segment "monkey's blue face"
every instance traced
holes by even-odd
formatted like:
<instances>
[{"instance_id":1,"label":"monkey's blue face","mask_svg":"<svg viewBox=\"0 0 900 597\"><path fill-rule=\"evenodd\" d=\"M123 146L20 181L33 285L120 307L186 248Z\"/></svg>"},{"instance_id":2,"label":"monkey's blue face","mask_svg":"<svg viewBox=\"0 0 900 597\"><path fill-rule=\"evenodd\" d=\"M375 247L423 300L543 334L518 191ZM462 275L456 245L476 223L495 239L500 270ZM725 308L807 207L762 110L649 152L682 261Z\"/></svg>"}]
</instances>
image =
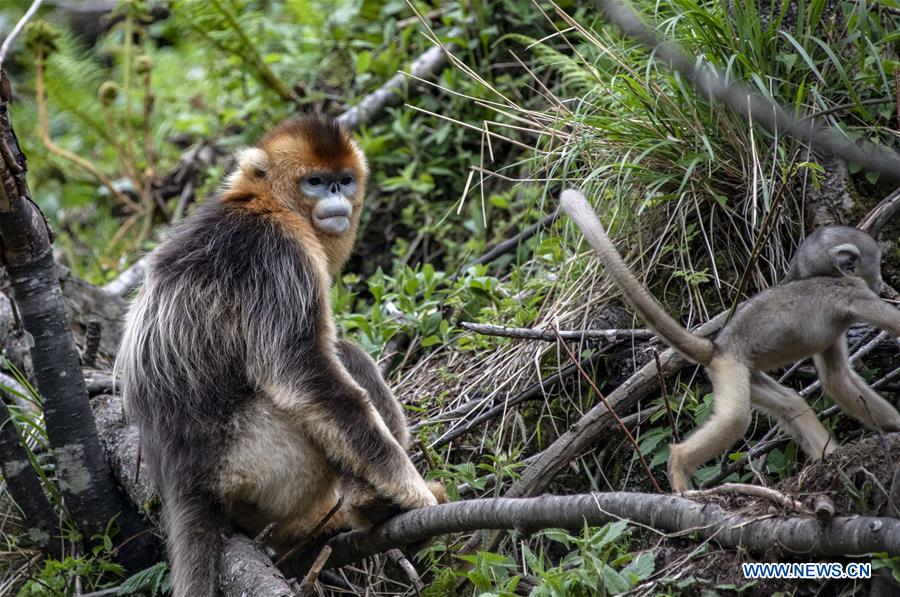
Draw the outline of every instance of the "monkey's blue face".
<instances>
[{"instance_id":1,"label":"monkey's blue face","mask_svg":"<svg viewBox=\"0 0 900 597\"><path fill-rule=\"evenodd\" d=\"M301 190L306 196L315 202L312 214L313 225L324 233L335 235L342 235L350 229L353 206L352 201L357 189L357 182L355 176L348 172L319 172L310 175L302 179L300 184Z\"/></svg>"}]
</instances>

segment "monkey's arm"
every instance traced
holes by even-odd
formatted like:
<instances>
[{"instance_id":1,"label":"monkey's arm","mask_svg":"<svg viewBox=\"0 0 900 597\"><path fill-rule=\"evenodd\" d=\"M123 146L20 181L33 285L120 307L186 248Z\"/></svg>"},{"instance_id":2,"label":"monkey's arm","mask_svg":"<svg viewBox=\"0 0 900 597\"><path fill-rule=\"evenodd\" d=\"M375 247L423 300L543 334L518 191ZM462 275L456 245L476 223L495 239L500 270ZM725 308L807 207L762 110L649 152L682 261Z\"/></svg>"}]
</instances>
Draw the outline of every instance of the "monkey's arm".
<instances>
[{"instance_id":1,"label":"monkey's arm","mask_svg":"<svg viewBox=\"0 0 900 597\"><path fill-rule=\"evenodd\" d=\"M888 332L896 338L900 338L900 310L885 302L873 292L866 290L858 292L863 296L853 298L849 303L850 314L854 321L868 323L878 328Z\"/></svg>"},{"instance_id":2,"label":"monkey's arm","mask_svg":"<svg viewBox=\"0 0 900 597\"><path fill-rule=\"evenodd\" d=\"M814 362L826 393L848 413L869 427L886 431L900 431L900 413L865 382L849 365L849 358L846 337L841 338L820 354L814 355ZM896 315L900 315L896 310L879 300L878 302Z\"/></svg>"},{"instance_id":3,"label":"monkey's arm","mask_svg":"<svg viewBox=\"0 0 900 597\"><path fill-rule=\"evenodd\" d=\"M368 394L369 399L378 411L393 435L405 450L409 444L409 433L406 417L401 405L394 396L382 377L375 362L366 352L353 342L345 339L338 339L337 344L338 355L343 366L352 377Z\"/></svg>"}]
</instances>

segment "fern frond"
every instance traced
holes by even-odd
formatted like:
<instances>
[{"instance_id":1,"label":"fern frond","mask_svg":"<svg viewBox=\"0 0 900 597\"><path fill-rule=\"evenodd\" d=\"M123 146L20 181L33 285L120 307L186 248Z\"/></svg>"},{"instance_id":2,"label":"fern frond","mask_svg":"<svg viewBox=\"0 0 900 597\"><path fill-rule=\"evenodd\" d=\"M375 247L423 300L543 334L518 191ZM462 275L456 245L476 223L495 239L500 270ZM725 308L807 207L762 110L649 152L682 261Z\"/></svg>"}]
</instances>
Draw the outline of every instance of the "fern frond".
<instances>
[{"instance_id":1,"label":"fern frond","mask_svg":"<svg viewBox=\"0 0 900 597\"><path fill-rule=\"evenodd\" d=\"M513 40L527 47L536 59L544 66L551 68L560 74L560 80L563 85L571 90L576 91L578 95L584 94L596 88L601 79L593 66L583 61L564 54L545 44L527 36L519 34L508 34L503 38Z\"/></svg>"}]
</instances>

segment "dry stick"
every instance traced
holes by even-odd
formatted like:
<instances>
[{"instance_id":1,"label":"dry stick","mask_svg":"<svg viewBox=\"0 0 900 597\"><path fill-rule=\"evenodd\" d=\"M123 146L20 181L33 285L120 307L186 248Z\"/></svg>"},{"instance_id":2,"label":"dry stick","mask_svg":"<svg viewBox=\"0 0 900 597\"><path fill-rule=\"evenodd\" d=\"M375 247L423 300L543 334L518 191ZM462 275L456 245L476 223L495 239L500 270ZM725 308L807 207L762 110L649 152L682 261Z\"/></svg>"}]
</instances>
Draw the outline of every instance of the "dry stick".
<instances>
[{"instance_id":1,"label":"dry stick","mask_svg":"<svg viewBox=\"0 0 900 597\"><path fill-rule=\"evenodd\" d=\"M654 477L634 437L624 424L621 419L610 406L605 397L600 391L590 376L585 372L577 358L562 338L560 336L558 344L562 347L578 370L579 373L590 386L596 395L607 409L610 415L615 421L633 447L651 483L657 492L662 493L662 491ZM556 331L556 326L552 324L552 329Z\"/></svg>"},{"instance_id":2,"label":"dry stick","mask_svg":"<svg viewBox=\"0 0 900 597\"><path fill-rule=\"evenodd\" d=\"M420 438L416 437L414 441L414 445L421 453L426 461L429 470L434 471L438 470L437 465L432 456L428 448L425 444Z\"/></svg>"},{"instance_id":3,"label":"dry stick","mask_svg":"<svg viewBox=\"0 0 900 597\"><path fill-rule=\"evenodd\" d=\"M462 328L482 335L555 342L559 339L577 341L588 339L593 340L604 340L610 342L626 338L647 339L654 337L654 333L648 329L613 329L559 330L557 334L547 330L502 326L490 324L483 324L468 322L461 322L457 324Z\"/></svg>"},{"instance_id":4,"label":"dry stick","mask_svg":"<svg viewBox=\"0 0 900 597\"><path fill-rule=\"evenodd\" d=\"M720 494L739 495L745 495L767 499L781 506L803 514L811 514L811 512L799 501L794 498L776 490L762 486L739 483L726 483L711 489L693 490L685 491L682 496L689 499Z\"/></svg>"},{"instance_id":5,"label":"dry stick","mask_svg":"<svg viewBox=\"0 0 900 597\"><path fill-rule=\"evenodd\" d=\"M101 172L89 161L74 153L55 144L50 136L46 102L46 94L44 78L45 64L45 50L42 44L37 44L35 62L36 100L38 115L38 132L44 146L52 153L70 161L99 181L108 189L115 198L134 212L140 212L140 206L119 190L115 188L113 181Z\"/></svg>"},{"instance_id":6,"label":"dry stick","mask_svg":"<svg viewBox=\"0 0 900 597\"><path fill-rule=\"evenodd\" d=\"M612 0L598 0L598 4L610 22L618 26L624 33L652 49L656 57L689 80L701 91L725 104L732 112L749 118L774 134L786 135L848 162L855 162L863 169L875 172L894 182L900 182L900 157L882 147L869 143L858 145L849 141L832 128L817 125L813 118L803 123L795 116L790 115L778 104L759 95L745 85L734 80L728 81L720 71L710 65L702 65L684 53L676 44L661 41L651 29L647 27L631 8ZM571 17L559 10L564 19L571 22Z\"/></svg>"},{"instance_id":7,"label":"dry stick","mask_svg":"<svg viewBox=\"0 0 900 597\"><path fill-rule=\"evenodd\" d=\"M527 499L501 498L470 500L417 509L397 516L367 531L353 531L340 534L326 542L333 550L328 566L338 567L371 555L445 534L486 529L515 529L527 533L548 528L580 529L585 523L597 526L620 520L627 520L665 533L694 534L729 548L739 547L772 555L795 554L800 557L819 556L838 556L876 552L900 553L900 520L865 516L839 517L824 524L813 517L774 518L770 516L753 517L732 513L715 504L701 504L675 495L620 492L565 496L546 495ZM299 573L309 561L293 560L286 567L288 573Z\"/></svg>"},{"instance_id":8,"label":"dry stick","mask_svg":"<svg viewBox=\"0 0 900 597\"><path fill-rule=\"evenodd\" d=\"M885 223L895 215L900 209L900 187L887 196L858 223L857 227L867 232L873 236L877 236Z\"/></svg>"},{"instance_id":9,"label":"dry stick","mask_svg":"<svg viewBox=\"0 0 900 597\"><path fill-rule=\"evenodd\" d=\"M829 108L807 114L797 120L800 124L812 119L818 118L845 110L849 110L861 105L874 105L892 102L894 101L894 97L884 96L886 97L863 100L856 102L849 102L842 104L835 105Z\"/></svg>"},{"instance_id":10,"label":"dry stick","mask_svg":"<svg viewBox=\"0 0 900 597\"><path fill-rule=\"evenodd\" d=\"M314 594L315 590L315 585L317 581L319 574L326 564L332 552L332 548L326 544L321 550L300 585L298 593L301 597L306 597Z\"/></svg>"}]
</instances>

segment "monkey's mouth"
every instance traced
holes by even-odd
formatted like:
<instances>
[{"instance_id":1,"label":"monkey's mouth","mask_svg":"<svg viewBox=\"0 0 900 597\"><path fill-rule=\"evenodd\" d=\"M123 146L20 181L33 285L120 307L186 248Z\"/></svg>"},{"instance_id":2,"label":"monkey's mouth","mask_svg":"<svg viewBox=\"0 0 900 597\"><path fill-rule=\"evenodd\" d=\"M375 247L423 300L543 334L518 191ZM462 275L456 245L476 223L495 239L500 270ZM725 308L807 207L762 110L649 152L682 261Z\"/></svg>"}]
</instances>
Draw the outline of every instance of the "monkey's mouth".
<instances>
[{"instance_id":1,"label":"monkey's mouth","mask_svg":"<svg viewBox=\"0 0 900 597\"><path fill-rule=\"evenodd\" d=\"M337 214L333 215L316 216L315 221L317 227L324 232L331 234L338 235L342 234L348 231L350 227L350 218L344 215Z\"/></svg>"}]
</instances>

